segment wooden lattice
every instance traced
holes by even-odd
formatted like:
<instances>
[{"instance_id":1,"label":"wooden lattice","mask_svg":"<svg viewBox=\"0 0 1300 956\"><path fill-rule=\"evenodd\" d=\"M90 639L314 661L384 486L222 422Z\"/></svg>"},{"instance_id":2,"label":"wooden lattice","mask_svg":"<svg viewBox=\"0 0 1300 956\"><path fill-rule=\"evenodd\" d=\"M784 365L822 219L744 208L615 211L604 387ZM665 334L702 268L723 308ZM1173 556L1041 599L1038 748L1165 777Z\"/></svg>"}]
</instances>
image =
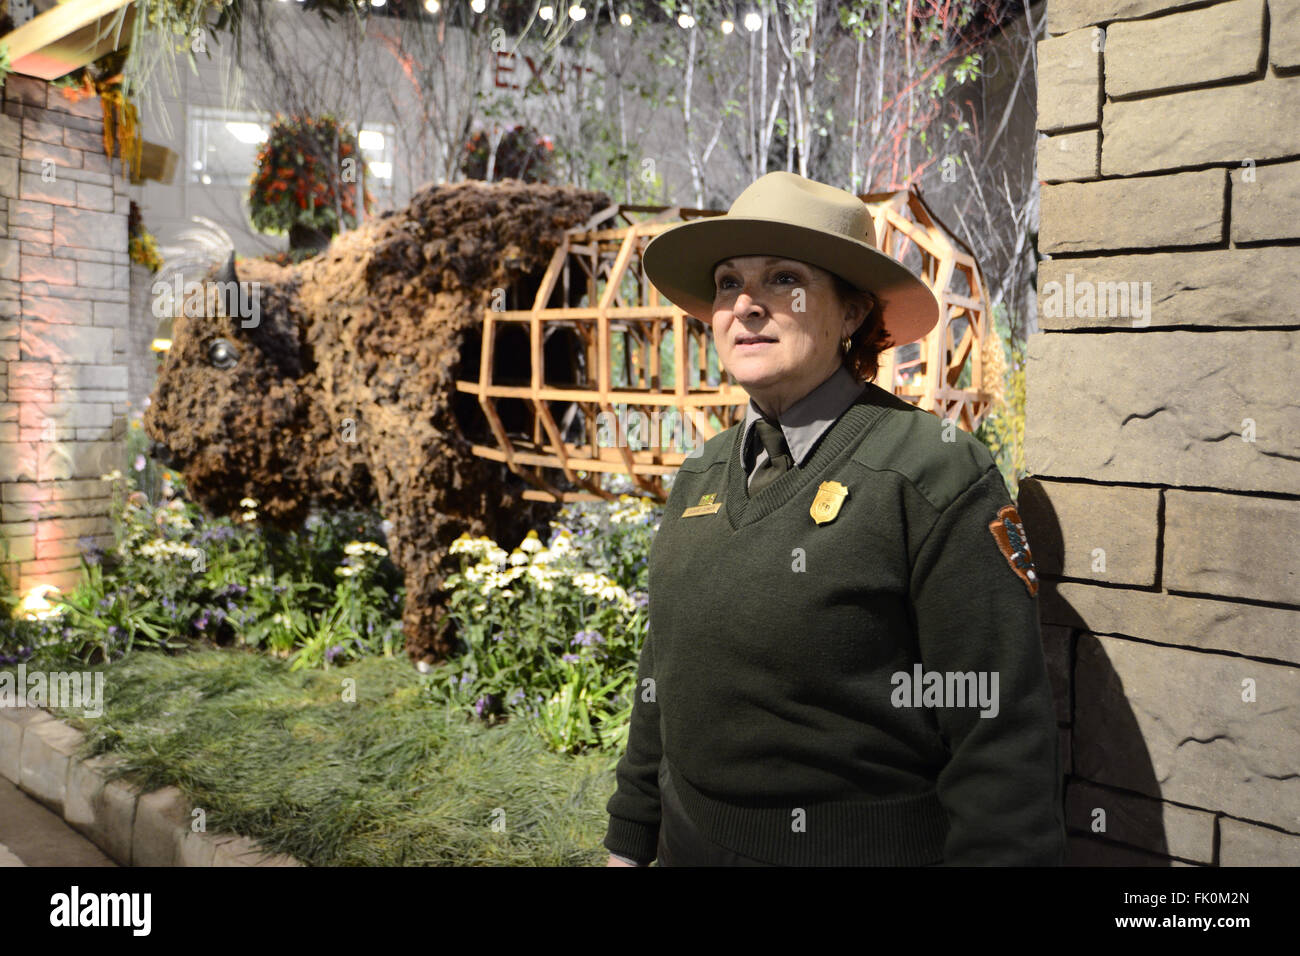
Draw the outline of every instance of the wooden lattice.
<instances>
[{"instance_id":1,"label":"wooden lattice","mask_svg":"<svg viewBox=\"0 0 1300 956\"><path fill-rule=\"evenodd\" d=\"M560 502L614 497L598 480L600 473L625 473L642 493L664 501L663 476L675 472L691 448L741 420L749 395L718 368L709 327L664 299L643 274L639 257L650 239L685 220L722 214L718 210L619 204L607 207L582 226L568 231L547 267L530 309L504 309L499 300L484 312L478 379L457 381L458 390L477 397L495 444L473 444L474 453L503 463L533 486L524 496ZM922 341L887 350L882 356L876 384L971 431L979 427L990 406L981 349L990 333L987 294L974 256L936 220L914 190L860 196L871 211L880 248L909 267L940 295L941 321ZM502 374L502 340L511 328L527 331L527 346L515 331L513 349L527 349L527 377ZM563 335L572 360L563 377L547 376L548 342ZM508 428L497 404L505 400L525 409L525 427ZM557 487L560 473L580 491ZM969 384L957 387L967 368Z\"/></svg>"}]
</instances>

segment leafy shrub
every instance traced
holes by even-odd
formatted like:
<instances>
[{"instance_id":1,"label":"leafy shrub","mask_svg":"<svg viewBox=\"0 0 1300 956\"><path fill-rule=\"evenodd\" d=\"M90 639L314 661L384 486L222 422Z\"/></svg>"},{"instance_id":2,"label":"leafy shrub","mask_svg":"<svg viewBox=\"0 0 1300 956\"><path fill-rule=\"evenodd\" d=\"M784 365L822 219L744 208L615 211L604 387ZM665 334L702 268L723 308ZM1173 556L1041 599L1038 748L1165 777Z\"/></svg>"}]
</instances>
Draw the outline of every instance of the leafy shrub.
<instances>
[{"instance_id":1,"label":"leafy shrub","mask_svg":"<svg viewBox=\"0 0 1300 956\"><path fill-rule=\"evenodd\" d=\"M115 659L142 645L173 650L188 640L259 647L291 660L291 668L326 667L373 653L392 654L402 643L400 616L405 589L384 548L373 539L383 539L379 515L361 511L309 517L304 531L280 532L260 524L257 500L243 499L244 511L235 517L210 518L184 497L183 480L137 454L126 476L120 470L101 477L114 488L114 544L103 551L89 538L82 541L83 580L72 593L57 600L58 616L35 622L6 616L0 627L0 657L36 656L89 663ZM144 441L134 420L128 448ZM14 608L19 597L9 594L5 602Z\"/></svg>"},{"instance_id":2,"label":"leafy shrub","mask_svg":"<svg viewBox=\"0 0 1300 956\"><path fill-rule=\"evenodd\" d=\"M490 722L512 716L528 721L555 751L577 752L589 748L617 748L625 745L635 685L636 666L648 622L648 552L661 510L644 498L621 493L616 504L580 503L562 509L546 544L532 531L510 554L489 538L462 536L450 550L461 559L461 571L448 576L449 606L462 646L458 654L435 670L426 688L432 696L458 704Z\"/></svg>"}]
</instances>

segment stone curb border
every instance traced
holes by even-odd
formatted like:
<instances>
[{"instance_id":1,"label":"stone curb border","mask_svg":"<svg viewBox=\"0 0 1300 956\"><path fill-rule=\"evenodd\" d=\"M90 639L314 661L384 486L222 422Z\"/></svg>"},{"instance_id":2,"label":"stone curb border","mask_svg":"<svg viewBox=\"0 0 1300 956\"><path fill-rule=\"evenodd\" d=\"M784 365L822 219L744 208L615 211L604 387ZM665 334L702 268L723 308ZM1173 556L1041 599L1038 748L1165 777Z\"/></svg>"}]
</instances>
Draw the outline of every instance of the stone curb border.
<instances>
[{"instance_id":1,"label":"stone curb border","mask_svg":"<svg viewBox=\"0 0 1300 956\"><path fill-rule=\"evenodd\" d=\"M83 760L74 756L85 735L40 707L0 707L0 775L53 811L122 866L304 866L290 855L265 853L255 841L240 835L198 833L191 830L191 810L178 788L170 786L147 793L124 780L108 780L105 771L121 759L109 754Z\"/></svg>"}]
</instances>

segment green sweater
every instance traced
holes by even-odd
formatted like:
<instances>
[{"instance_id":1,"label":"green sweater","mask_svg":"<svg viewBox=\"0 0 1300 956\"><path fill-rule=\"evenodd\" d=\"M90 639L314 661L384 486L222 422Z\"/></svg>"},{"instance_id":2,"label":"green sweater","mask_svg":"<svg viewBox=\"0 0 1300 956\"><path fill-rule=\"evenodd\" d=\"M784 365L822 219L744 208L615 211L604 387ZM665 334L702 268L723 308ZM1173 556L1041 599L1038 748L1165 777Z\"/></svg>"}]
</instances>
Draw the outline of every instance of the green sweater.
<instances>
[{"instance_id":1,"label":"green sweater","mask_svg":"<svg viewBox=\"0 0 1300 956\"><path fill-rule=\"evenodd\" d=\"M975 438L871 384L823 436L806 462L748 498L736 426L711 439L678 472L649 556L649 632L641 655L627 750L617 766L617 790L608 803L607 850L645 863L655 858L660 816L658 770L665 759L690 817L708 838L742 855L785 865L1060 864L1064 851L1057 731L1041 645L1032 566L1004 544L989 530L1011 498L989 452ZM809 512L822 484L832 480L848 489L837 515L819 524Z\"/></svg>"}]
</instances>

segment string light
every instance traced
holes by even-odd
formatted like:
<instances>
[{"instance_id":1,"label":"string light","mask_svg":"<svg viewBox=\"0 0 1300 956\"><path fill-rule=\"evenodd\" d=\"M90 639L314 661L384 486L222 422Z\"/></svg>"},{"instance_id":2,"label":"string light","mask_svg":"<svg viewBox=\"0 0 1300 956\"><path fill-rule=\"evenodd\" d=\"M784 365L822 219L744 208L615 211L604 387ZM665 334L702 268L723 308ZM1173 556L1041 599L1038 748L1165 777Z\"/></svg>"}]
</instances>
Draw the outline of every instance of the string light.
<instances>
[{"instance_id":1,"label":"string light","mask_svg":"<svg viewBox=\"0 0 1300 956\"><path fill-rule=\"evenodd\" d=\"M694 18L689 12L684 10L679 16L677 21L680 27L684 29L688 29L694 26L695 22Z\"/></svg>"},{"instance_id":2,"label":"string light","mask_svg":"<svg viewBox=\"0 0 1300 956\"><path fill-rule=\"evenodd\" d=\"M627 13L625 12L619 15L619 23L625 27L630 26L632 22L632 17Z\"/></svg>"},{"instance_id":3,"label":"string light","mask_svg":"<svg viewBox=\"0 0 1300 956\"><path fill-rule=\"evenodd\" d=\"M480 14L484 12L486 5L485 0L471 0L470 6L473 12Z\"/></svg>"},{"instance_id":4,"label":"string light","mask_svg":"<svg viewBox=\"0 0 1300 956\"><path fill-rule=\"evenodd\" d=\"M437 14L440 8L439 0L425 0L424 5L425 10L431 14Z\"/></svg>"},{"instance_id":5,"label":"string light","mask_svg":"<svg viewBox=\"0 0 1300 956\"><path fill-rule=\"evenodd\" d=\"M575 21L580 21L586 17L586 10L579 4L574 4L569 8L568 13L569 17Z\"/></svg>"},{"instance_id":6,"label":"string light","mask_svg":"<svg viewBox=\"0 0 1300 956\"><path fill-rule=\"evenodd\" d=\"M554 17L554 8L550 5L543 5L539 11L539 17L545 21L552 21Z\"/></svg>"},{"instance_id":7,"label":"string light","mask_svg":"<svg viewBox=\"0 0 1300 956\"><path fill-rule=\"evenodd\" d=\"M374 7L379 8L384 6L387 0L370 0L370 4Z\"/></svg>"},{"instance_id":8,"label":"string light","mask_svg":"<svg viewBox=\"0 0 1300 956\"><path fill-rule=\"evenodd\" d=\"M732 21L728 19L724 19L721 23L721 30L724 35L730 35L734 29L734 25Z\"/></svg>"},{"instance_id":9,"label":"string light","mask_svg":"<svg viewBox=\"0 0 1300 956\"><path fill-rule=\"evenodd\" d=\"M758 13L751 11L746 14L743 22L746 29L750 32L754 32L760 29L762 21Z\"/></svg>"}]
</instances>

